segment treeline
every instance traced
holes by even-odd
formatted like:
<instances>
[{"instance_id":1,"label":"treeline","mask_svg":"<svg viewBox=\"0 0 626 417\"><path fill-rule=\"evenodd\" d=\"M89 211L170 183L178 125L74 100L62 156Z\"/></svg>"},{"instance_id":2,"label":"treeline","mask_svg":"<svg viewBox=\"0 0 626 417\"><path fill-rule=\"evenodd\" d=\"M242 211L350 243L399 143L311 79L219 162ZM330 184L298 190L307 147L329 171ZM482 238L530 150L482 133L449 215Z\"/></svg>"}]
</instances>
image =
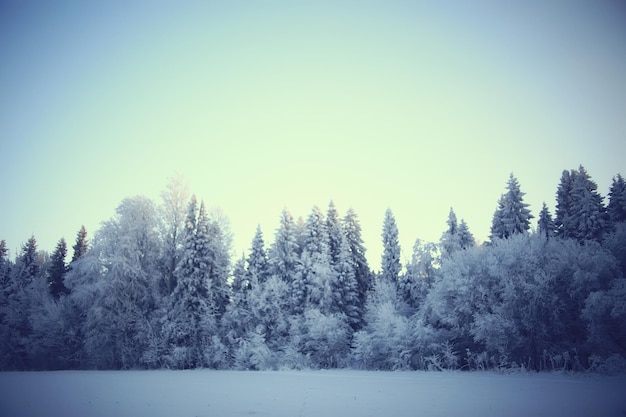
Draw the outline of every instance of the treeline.
<instances>
[{"instance_id":1,"label":"treeline","mask_svg":"<svg viewBox=\"0 0 626 417\"><path fill-rule=\"evenodd\" d=\"M51 255L38 250L36 239L31 236L13 262L9 259L5 241L0 242L0 370L50 369L207 368L232 369L327 368L348 367L367 369L506 369L626 371L626 186L620 174L613 178L607 206L588 173L582 167L564 172L557 190L556 213L554 219L544 203L535 227L516 178L511 175L493 217L489 243L477 246L467 224L450 210L447 227L437 244L416 240L410 262L401 264L397 225L390 209L385 214L382 233L383 251L380 272L373 272L367 261L358 217L352 209L342 217L331 202L325 213L315 206L306 219L297 221L284 209L272 244L267 246L258 227L248 255L231 263L230 234L227 219L190 195L180 181L171 181L158 204L142 196L122 200L114 217L103 223L90 242L84 227L78 232L71 261L67 263L67 244L62 238Z\"/></svg>"}]
</instances>

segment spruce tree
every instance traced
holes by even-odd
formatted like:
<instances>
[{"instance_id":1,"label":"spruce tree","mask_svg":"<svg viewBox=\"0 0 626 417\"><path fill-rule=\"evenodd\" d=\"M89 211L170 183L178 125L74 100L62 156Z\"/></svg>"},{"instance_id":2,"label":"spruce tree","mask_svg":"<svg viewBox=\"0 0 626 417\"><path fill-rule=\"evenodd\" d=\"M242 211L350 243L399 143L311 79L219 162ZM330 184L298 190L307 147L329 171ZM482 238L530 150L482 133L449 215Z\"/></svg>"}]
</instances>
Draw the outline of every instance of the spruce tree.
<instances>
[{"instance_id":1,"label":"spruce tree","mask_svg":"<svg viewBox=\"0 0 626 417\"><path fill-rule=\"evenodd\" d=\"M395 218L391 210L387 208L385 215L382 234L383 251L381 265L381 280L392 283L397 283L398 277L402 267L401 266L400 257L401 251L398 238L398 229Z\"/></svg>"},{"instance_id":2,"label":"spruce tree","mask_svg":"<svg viewBox=\"0 0 626 417\"><path fill-rule=\"evenodd\" d=\"M523 202L523 197L525 193L521 192L518 180L511 174L507 184L507 191L500 199L498 203L498 209L494 214L491 231L491 239L500 238L508 238L513 235L526 233L530 228L530 219L533 218L528 209L528 204Z\"/></svg>"},{"instance_id":3,"label":"spruce tree","mask_svg":"<svg viewBox=\"0 0 626 417\"><path fill-rule=\"evenodd\" d=\"M626 183L620 173L612 179L613 181L609 193L609 203L607 209L609 218L612 223L626 222Z\"/></svg>"},{"instance_id":4,"label":"spruce tree","mask_svg":"<svg viewBox=\"0 0 626 417\"><path fill-rule=\"evenodd\" d=\"M496 239L501 239L506 237L507 232L504 220L504 213L506 206L505 198L502 194L499 199L497 204L497 208L492 217L492 223L490 231L490 237L489 237L492 242Z\"/></svg>"},{"instance_id":5,"label":"spruce tree","mask_svg":"<svg viewBox=\"0 0 626 417\"><path fill-rule=\"evenodd\" d=\"M460 238L456 214L452 208L450 209L447 221L448 228L442 235L440 241L442 252L444 256L449 256L453 253L457 251L461 248L459 238Z\"/></svg>"},{"instance_id":6,"label":"spruce tree","mask_svg":"<svg viewBox=\"0 0 626 417\"><path fill-rule=\"evenodd\" d=\"M52 296L57 299L63 294L67 294L68 292L64 284L64 277L68 270L68 267L65 262L65 259L67 255L67 247L65 239L61 238L57 244L55 250L51 256L51 261L48 270L48 282L49 290Z\"/></svg>"},{"instance_id":7,"label":"spruce tree","mask_svg":"<svg viewBox=\"0 0 626 417\"><path fill-rule=\"evenodd\" d=\"M333 202L331 201L328 208L326 218L326 227L328 234L328 241L330 260L333 266L337 264L340 258L341 244L343 233L338 213Z\"/></svg>"},{"instance_id":8,"label":"spruce tree","mask_svg":"<svg viewBox=\"0 0 626 417\"><path fill-rule=\"evenodd\" d=\"M34 278L38 276L41 270L41 263L38 258L37 249L37 242L34 236L32 236L22 247L21 253L17 260L16 264L19 276L19 285L23 287L31 283Z\"/></svg>"},{"instance_id":9,"label":"spruce tree","mask_svg":"<svg viewBox=\"0 0 626 417\"><path fill-rule=\"evenodd\" d=\"M473 235L469 230L468 226L464 219L462 219L458 227L458 241L461 249L467 249L472 247L476 245L475 239Z\"/></svg>"},{"instance_id":10,"label":"spruce tree","mask_svg":"<svg viewBox=\"0 0 626 417\"><path fill-rule=\"evenodd\" d=\"M247 267L246 271L249 283L253 286L257 285L261 285L266 281L269 276L269 269L268 258L265 250L265 246L262 232L260 226L257 226L256 232L251 245L250 254L247 259Z\"/></svg>"},{"instance_id":11,"label":"spruce tree","mask_svg":"<svg viewBox=\"0 0 626 417\"><path fill-rule=\"evenodd\" d=\"M537 233L547 239L549 239L554 236L555 232L555 224L553 220L549 210L545 202L544 202L541 210L539 214L538 222L537 227Z\"/></svg>"},{"instance_id":12,"label":"spruce tree","mask_svg":"<svg viewBox=\"0 0 626 417\"><path fill-rule=\"evenodd\" d=\"M280 219L280 224L275 234L274 242L270 250L270 258L269 260L271 273L281 279L286 283L290 284L293 282L295 273L299 262L298 255L299 250L296 232L296 227L292 215L287 209L283 209Z\"/></svg>"},{"instance_id":13,"label":"spruce tree","mask_svg":"<svg viewBox=\"0 0 626 417\"><path fill-rule=\"evenodd\" d=\"M80 229L77 233L76 242L73 246L73 256L71 262L72 263L82 258L88 251L88 247L87 232L83 224Z\"/></svg>"},{"instance_id":14,"label":"spruce tree","mask_svg":"<svg viewBox=\"0 0 626 417\"><path fill-rule=\"evenodd\" d=\"M564 238L569 238L573 236L573 231L571 230L570 219L572 211L572 192L574 179L577 175L577 171L573 170L569 171L565 170L562 173L561 179L557 189L556 202L555 231L556 236Z\"/></svg>"},{"instance_id":15,"label":"spruce tree","mask_svg":"<svg viewBox=\"0 0 626 417\"><path fill-rule=\"evenodd\" d=\"M294 297L300 298L304 297L306 303L319 308L324 312L328 312L331 304L331 289L332 283L336 277L335 272L331 264L329 249L329 236L324 216L319 207L315 206L306 221L306 231L301 258L302 262L300 273L294 287Z\"/></svg>"},{"instance_id":16,"label":"spruce tree","mask_svg":"<svg viewBox=\"0 0 626 417\"><path fill-rule=\"evenodd\" d=\"M339 258L335 267L336 275L336 279L332 281L332 285L333 307L330 312L337 313L342 313L347 317L348 323L353 330L358 330L362 324L362 307L359 298L358 284L350 250L348 239L342 235L340 246Z\"/></svg>"},{"instance_id":17,"label":"spruce tree","mask_svg":"<svg viewBox=\"0 0 626 417\"><path fill-rule=\"evenodd\" d=\"M177 280L177 284L170 298L170 306L164 332L168 346L170 366L181 368L191 368L205 365L204 350L216 328L214 297L209 275L210 259L208 259L208 245L206 219L206 211L202 203L198 212L196 197L192 196L185 223L182 255L175 272Z\"/></svg>"},{"instance_id":18,"label":"spruce tree","mask_svg":"<svg viewBox=\"0 0 626 417\"><path fill-rule=\"evenodd\" d=\"M591 178L584 167L580 166L578 171L575 176L571 193L571 211L569 214L568 221L570 225L571 236L580 242L592 240L600 241L607 226L607 222L606 210L603 204L603 198L597 191L597 185Z\"/></svg>"},{"instance_id":19,"label":"spruce tree","mask_svg":"<svg viewBox=\"0 0 626 417\"><path fill-rule=\"evenodd\" d=\"M351 207L347 212L343 220L343 233L345 237L350 261L354 270L357 287L360 312L363 313L367 295L372 285L372 275L365 255L366 250L363 244L361 233L361 227L357 215Z\"/></svg>"},{"instance_id":20,"label":"spruce tree","mask_svg":"<svg viewBox=\"0 0 626 417\"><path fill-rule=\"evenodd\" d=\"M4 291L7 286L9 282L10 273L11 269L11 265L10 261L8 257L8 250L6 246L6 240L0 240L0 291ZM3 296L3 293L0 293L0 296Z\"/></svg>"}]
</instances>

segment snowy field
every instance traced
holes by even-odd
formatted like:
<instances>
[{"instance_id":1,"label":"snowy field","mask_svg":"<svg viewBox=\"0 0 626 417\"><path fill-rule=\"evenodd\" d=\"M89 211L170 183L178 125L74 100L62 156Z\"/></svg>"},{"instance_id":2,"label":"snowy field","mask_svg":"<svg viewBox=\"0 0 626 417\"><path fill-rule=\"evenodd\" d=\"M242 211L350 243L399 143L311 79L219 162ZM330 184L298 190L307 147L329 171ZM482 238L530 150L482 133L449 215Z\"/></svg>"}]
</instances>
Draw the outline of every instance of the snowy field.
<instances>
[{"instance_id":1,"label":"snowy field","mask_svg":"<svg viewBox=\"0 0 626 417\"><path fill-rule=\"evenodd\" d=\"M194 370L190 371L75 371L24 373L0 373L0 416L64 416L190 416L337 416L346 417L385 416L499 416L586 416L626 416L626 377L609 377L582 375L540 374L521 374L409 372L323 371L250 372Z\"/></svg>"}]
</instances>

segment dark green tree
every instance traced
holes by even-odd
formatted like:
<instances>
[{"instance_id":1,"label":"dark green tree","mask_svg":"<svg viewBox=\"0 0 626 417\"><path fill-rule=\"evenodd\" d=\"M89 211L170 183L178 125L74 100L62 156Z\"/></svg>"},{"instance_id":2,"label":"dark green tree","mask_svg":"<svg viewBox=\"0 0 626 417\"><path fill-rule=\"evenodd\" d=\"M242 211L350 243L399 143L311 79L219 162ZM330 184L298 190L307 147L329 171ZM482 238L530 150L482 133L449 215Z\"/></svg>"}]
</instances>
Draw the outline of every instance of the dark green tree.
<instances>
[{"instance_id":1,"label":"dark green tree","mask_svg":"<svg viewBox=\"0 0 626 417\"><path fill-rule=\"evenodd\" d=\"M76 242L73 246L73 256L71 262L72 263L82 258L88 252L89 246L88 247L87 232L84 224L77 233Z\"/></svg>"},{"instance_id":2,"label":"dark green tree","mask_svg":"<svg viewBox=\"0 0 626 417\"><path fill-rule=\"evenodd\" d=\"M500 199L498 203L498 208L494 214L491 230L491 240L497 239L508 238L513 235L526 233L530 228L530 219L533 218L528 209L528 204L523 202L523 197L525 193L521 192L518 180L511 174L507 184L507 191Z\"/></svg>"},{"instance_id":3,"label":"dark green tree","mask_svg":"<svg viewBox=\"0 0 626 417\"><path fill-rule=\"evenodd\" d=\"M537 227L537 233L547 239L549 239L555 235L555 224L553 220L550 212L545 202L544 202L541 210L539 214L538 222Z\"/></svg>"},{"instance_id":4,"label":"dark green tree","mask_svg":"<svg viewBox=\"0 0 626 417\"><path fill-rule=\"evenodd\" d=\"M399 274L402 268L400 260L401 251L398 238L398 229L395 218L391 210L387 208L385 215L383 226L382 236L383 250L381 266L381 280L393 283L397 283Z\"/></svg>"},{"instance_id":5,"label":"dark green tree","mask_svg":"<svg viewBox=\"0 0 626 417\"><path fill-rule=\"evenodd\" d=\"M626 183L620 173L612 179L613 181L609 193L609 202L607 207L607 211L611 222L616 223L626 221Z\"/></svg>"},{"instance_id":6,"label":"dark green tree","mask_svg":"<svg viewBox=\"0 0 626 417\"><path fill-rule=\"evenodd\" d=\"M54 252L52 253L49 267L48 268L48 285L50 293L56 300L63 294L67 294L68 291L64 284L64 279L69 267L65 264L65 259L67 255L67 246L64 238L61 238L58 242Z\"/></svg>"}]
</instances>

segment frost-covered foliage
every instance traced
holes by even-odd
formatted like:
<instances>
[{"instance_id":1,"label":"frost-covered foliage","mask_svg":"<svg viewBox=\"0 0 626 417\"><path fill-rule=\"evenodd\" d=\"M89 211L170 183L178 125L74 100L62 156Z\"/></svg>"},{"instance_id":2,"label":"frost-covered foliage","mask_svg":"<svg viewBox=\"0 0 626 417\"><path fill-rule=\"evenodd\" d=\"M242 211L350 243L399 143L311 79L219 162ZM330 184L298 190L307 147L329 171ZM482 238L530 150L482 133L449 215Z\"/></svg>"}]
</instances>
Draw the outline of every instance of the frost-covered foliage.
<instances>
[{"instance_id":1,"label":"frost-covered foliage","mask_svg":"<svg viewBox=\"0 0 626 417\"><path fill-rule=\"evenodd\" d=\"M383 252L381 271L376 280L368 265L357 215L351 208L342 219L332 202L325 214L315 206L307 218L295 220L285 208L272 242L267 248L261 229L257 228L248 251L231 267L229 226L225 217L193 199L186 201L186 216L180 212L186 191L171 183L160 206L141 196L125 199L89 243L84 227L78 232L72 261L66 265L67 247L62 239L51 255L39 250L34 236L26 242L12 262L4 241L0 241L0 369L226 368L251 370L353 367L367 369L480 369L591 370L604 373L624 372L626 360L626 224L623 214L624 182L620 175L614 178L607 210L594 182L583 168L564 172L558 192L555 222L545 204L539 215L536 232L529 232L530 215L516 179L511 176L494 219L492 242L478 247L465 222L450 209L446 228L438 244L417 239L411 257L402 270L397 224L390 210L385 213L382 236Z\"/></svg>"}]
</instances>

